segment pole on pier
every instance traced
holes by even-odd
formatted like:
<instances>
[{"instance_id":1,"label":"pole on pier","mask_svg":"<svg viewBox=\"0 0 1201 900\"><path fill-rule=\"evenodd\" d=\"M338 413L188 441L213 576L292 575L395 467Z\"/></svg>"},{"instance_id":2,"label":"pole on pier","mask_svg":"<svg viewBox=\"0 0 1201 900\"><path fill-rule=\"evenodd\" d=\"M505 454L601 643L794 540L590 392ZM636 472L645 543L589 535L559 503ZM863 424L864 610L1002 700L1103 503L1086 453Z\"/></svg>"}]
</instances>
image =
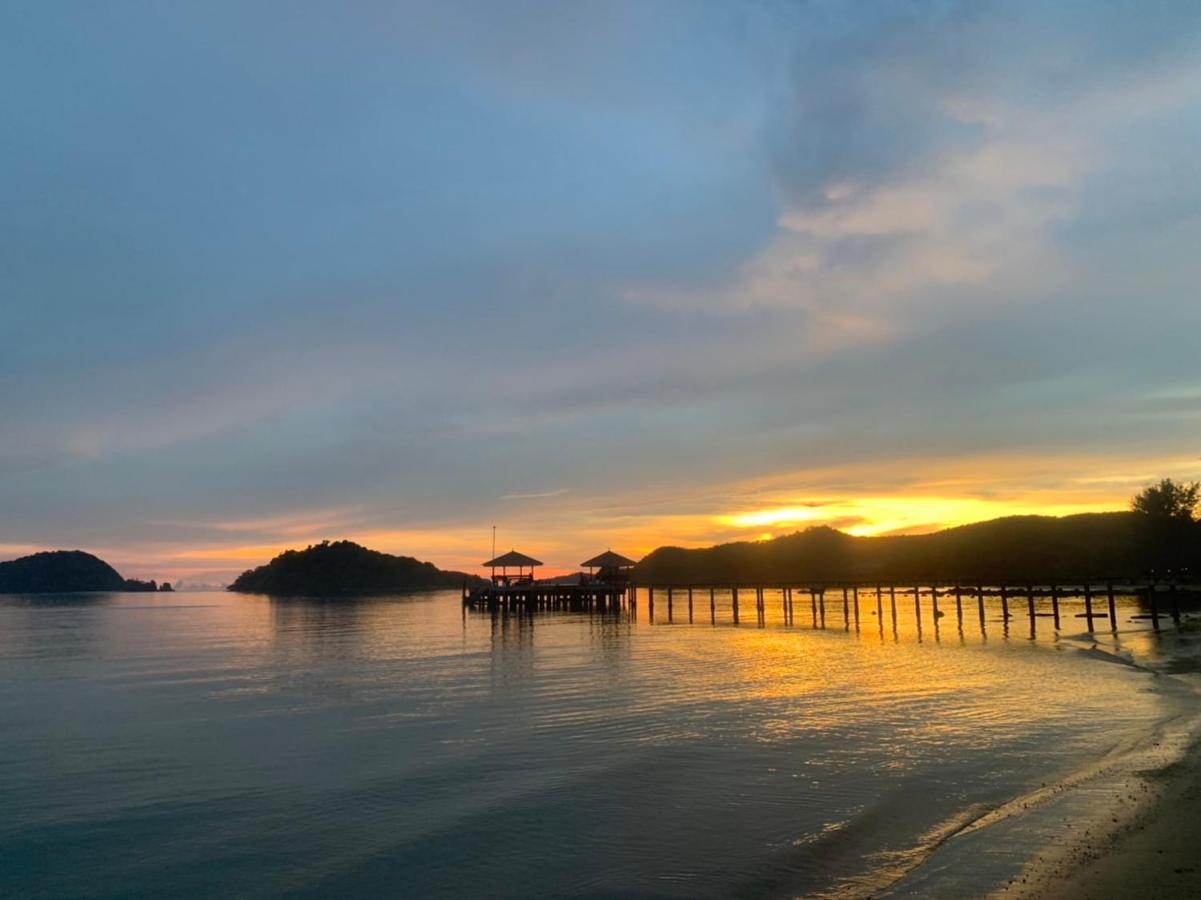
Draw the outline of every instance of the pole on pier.
<instances>
[{"instance_id":1,"label":"pole on pier","mask_svg":"<svg viewBox=\"0 0 1201 900\"><path fill-rule=\"evenodd\" d=\"M1093 631L1093 619L1094 617L1092 605L1092 599L1091 584L1086 582L1084 586L1085 612L1088 630L1091 632Z\"/></svg>"},{"instance_id":2,"label":"pole on pier","mask_svg":"<svg viewBox=\"0 0 1201 900\"><path fill-rule=\"evenodd\" d=\"M1116 611L1115 590L1112 582L1107 585L1107 592L1108 610L1110 619L1111 631L1115 633L1118 629L1118 625Z\"/></svg>"},{"instance_id":3,"label":"pole on pier","mask_svg":"<svg viewBox=\"0 0 1201 900\"><path fill-rule=\"evenodd\" d=\"M739 624L739 603L738 588L736 587L731 588L732 594L732 598L733 620L735 624Z\"/></svg>"},{"instance_id":4,"label":"pole on pier","mask_svg":"<svg viewBox=\"0 0 1201 900\"><path fill-rule=\"evenodd\" d=\"M668 586L667 590L668 616L668 621L671 622L673 618L673 596L674 590L673 586Z\"/></svg>"},{"instance_id":5,"label":"pole on pier","mask_svg":"<svg viewBox=\"0 0 1201 900\"><path fill-rule=\"evenodd\" d=\"M693 589L690 585L687 590L688 604L688 617L690 625L693 621Z\"/></svg>"},{"instance_id":6,"label":"pole on pier","mask_svg":"<svg viewBox=\"0 0 1201 900\"><path fill-rule=\"evenodd\" d=\"M1059 594L1057 585L1051 585L1051 593L1053 616L1055 627L1058 631L1060 627L1060 617Z\"/></svg>"},{"instance_id":7,"label":"pole on pier","mask_svg":"<svg viewBox=\"0 0 1201 900\"><path fill-rule=\"evenodd\" d=\"M843 585L842 594L844 614L844 622L849 626L850 613L849 610L849 592L847 587Z\"/></svg>"},{"instance_id":8,"label":"pole on pier","mask_svg":"<svg viewBox=\"0 0 1201 900\"><path fill-rule=\"evenodd\" d=\"M715 624L716 615L715 592L715 588L710 585L709 594L711 618L711 622Z\"/></svg>"},{"instance_id":9,"label":"pole on pier","mask_svg":"<svg viewBox=\"0 0 1201 900\"><path fill-rule=\"evenodd\" d=\"M983 632L985 620L984 597L984 590L982 585L977 585L978 612L980 624Z\"/></svg>"},{"instance_id":10,"label":"pole on pier","mask_svg":"<svg viewBox=\"0 0 1201 900\"><path fill-rule=\"evenodd\" d=\"M1002 585L1000 588L1000 594L1002 605L1003 620L1005 620L1007 629L1009 617L1010 619L1008 600L1008 590L1006 586Z\"/></svg>"}]
</instances>

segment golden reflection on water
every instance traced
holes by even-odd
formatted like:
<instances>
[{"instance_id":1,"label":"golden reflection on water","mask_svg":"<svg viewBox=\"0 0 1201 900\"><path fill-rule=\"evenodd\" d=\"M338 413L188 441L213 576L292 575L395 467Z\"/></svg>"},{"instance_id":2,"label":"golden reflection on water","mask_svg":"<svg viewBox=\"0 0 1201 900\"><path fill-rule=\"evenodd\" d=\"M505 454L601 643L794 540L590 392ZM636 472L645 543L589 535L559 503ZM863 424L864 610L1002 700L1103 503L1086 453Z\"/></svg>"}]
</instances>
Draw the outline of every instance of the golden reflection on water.
<instances>
[{"instance_id":1,"label":"golden reflection on water","mask_svg":"<svg viewBox=\"0 0 1201 900\"><path fill-rule=\"evenodd\" d=\"M400 887L436 889L451 871L476 873L460 893L478 894L518 856L530 866L510 871L517 894L558 895L580 884L581 870L608 892L683 896L806 895L899 852L976 804L1001 802L1102 754L1163 716L1160 697L1147 691L1150 675L1123 663L1128 653L1151 659L1162 638L1129 621L1137 601L1119 597L1119 632L1087 634L1075 601L1064 603L1060 631L1049 618L1036 618L1032 636L1024 598L1002 619L998 601L940 596L938 618L929 595L863 589L844 606L840 591L818 599L767 591L761 617L752 591L740 591L739 624L735 625L731 592L694 592L690 625L686 592L657 596L653 616L644 590L633 615L566 612L532 615L464 614L457 592L325 601L214 594L118 595L73 601L0 601L0 665L10 677L0 694L11 758L28 761L0 772L6 799L36 839L51 795L63 823L89 822L110 840L105 859L132 861L180 847L197 848L204 873L226 871L204 854L211 826L193 824L199 797L230 842L252 860L271 860L259 885L277 885L280 860L301 874L314 858L337 874L326 893L395 893ZM169 809L179 831L160 836L141 829L145 808ZM561 843L562 834L589 835L586 854ZM86 772L73 791L62 789L64 774ZM146 778L145 747L160 777ZM396 871L373 868L381 860L399 860ZM116 838L124 814L129 841Z\"/></svg>"}]
</instances>

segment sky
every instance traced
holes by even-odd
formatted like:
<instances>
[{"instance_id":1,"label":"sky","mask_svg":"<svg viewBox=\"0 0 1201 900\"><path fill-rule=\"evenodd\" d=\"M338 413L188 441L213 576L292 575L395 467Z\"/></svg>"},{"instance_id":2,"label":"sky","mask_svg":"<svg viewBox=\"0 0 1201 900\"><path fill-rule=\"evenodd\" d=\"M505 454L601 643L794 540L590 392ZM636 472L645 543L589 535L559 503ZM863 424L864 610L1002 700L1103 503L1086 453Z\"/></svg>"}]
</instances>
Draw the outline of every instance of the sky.
<instances>
[{"instance_id":1,"label":"sky","mask_svg":"<svg viewBox=\"0 0 1201 900\"><path fill-rule=\"evenodd\" d=\"M1121 509L1151 479L1201 477L1201 7L1187 2L963 2L454 2L15 2L0 8L0 559L50 547L90 549L132 576L219 582L288 548L343 537L452 568L477 567L496 538L566 572L606 546L636 557L658 546L754 540L824 523L860 534L925 531L1000 515Z\"/></svg>"}]
</instances>

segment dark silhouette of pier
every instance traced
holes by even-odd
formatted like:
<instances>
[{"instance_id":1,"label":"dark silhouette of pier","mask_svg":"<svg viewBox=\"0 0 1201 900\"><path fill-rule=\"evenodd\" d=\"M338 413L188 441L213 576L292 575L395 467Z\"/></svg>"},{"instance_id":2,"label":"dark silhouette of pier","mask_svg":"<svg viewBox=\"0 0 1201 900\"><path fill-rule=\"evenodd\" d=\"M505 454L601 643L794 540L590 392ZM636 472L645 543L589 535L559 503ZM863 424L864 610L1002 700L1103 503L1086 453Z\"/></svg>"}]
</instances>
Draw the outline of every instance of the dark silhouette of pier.
<instances>
[{"instance_id":1,"label":"dark silhouette of pier","mask_svg":"<svg viewBox=\"0 0 1201 900\"><path fill-rule=\"evenodd\" d=\"M1086 631L1118 630L1118 597L1134 597L1140 602L1140 612L1131 616L1132 620L1148 620L1156 630L1164 623L1181 624L1182 595L1194 593L1174 582L1138 581L1095 581L1084 579L1065 583L1045 584L891 584L848 582L812 585L780 584L725 585L637 584L559 584L534 582L517 585L494 585L473 591L463 589L463 609L494 613L554 611L607 612L633 612L645 602L649 622L659 621L718 622L719 605L725 620L737 625L746 620L764 624L770 606L779 608L784 625L796 625L798 612L816 627L827 628L827 621L858 629L865 616L875 615L881 628L889 617L896 630L898 599L911 599L919 638L925 626L938 630L943 618L953 614L960 628L966 618L978 618L982 630L998 611L1006 632L1015 621L1027 621L1032 638L1041 626L1060 631L1073 622L1084 624Z\"/></svg>"}]
</instances>

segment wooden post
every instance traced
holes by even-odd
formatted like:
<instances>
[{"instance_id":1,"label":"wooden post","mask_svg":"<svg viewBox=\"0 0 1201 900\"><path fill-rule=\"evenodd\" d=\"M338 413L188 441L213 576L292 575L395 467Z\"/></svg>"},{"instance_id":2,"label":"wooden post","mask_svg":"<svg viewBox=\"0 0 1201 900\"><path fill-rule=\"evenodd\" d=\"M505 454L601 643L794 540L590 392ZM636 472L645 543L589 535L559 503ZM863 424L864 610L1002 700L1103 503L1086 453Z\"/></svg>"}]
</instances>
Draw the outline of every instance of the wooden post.
<instances>
[{"instance_id":1,"label":"wooden post","mask_svg":"<svg viewBox=\"0 0 1201 900\"><path fill-rule=\"evenodd\" d=\"M1091 584L1086 582L1084 587L1085 607L1085 614L1088 630L1093 632L1093 614L1092 601Z\"/></svg>"},{"instance_id":2,"label":"wooden post","mask_svg":"<svg viewBox=\"0 0 1201 900\"><path fill-rule=\"evenodd\" d=\"M1107 594L1108 608L1110 619L1111 631L1115 632L1118 630L1118 626L1116 610L1115 591L1113 583L1111 581L1107 586Z\"/></svg>"},{"instance_id":3,"label":"wooden post","mask_svg":"<svg viewBox=\"0 0 1201 900\"><path fill-rule=\"evenodd\" d=\"M653 624L654 614L654 585L648 587L648 611L649 619Z\"/></svg>"},{"instance_id":4,"label":"wooden post","mask_svg":"<svg viewBox=\"0 0 1201 900\"><path fill-rule=\"evenodd\" d=\"M1054 623L1057 630L1060 628L1060 613L1058 587L1054 583L1051 587L1051 594Z\"/></svg>"},{"instance_id":5,"label":"wooden post","mask_svg":"<svg viewBox=\"0 0 1201 900\"><path fill-rule=\"evenodd\" d=\"M936 627L940 616L938 601L938 585L933 585L931 589L932 597L932 608Z\"/></svg>"},{"instance_id":6,"label":"wooden post","mask_svg":"<svg viewBox=\"0 0 1201 900\"><path fill-rule=\"evenodd\" d=\"M960 585L956 584L954 590L957 613L957 618L960 624L962 624L963 615L962 604L962 590Z\"/></svg>"},{"instance_id":7,"label":"wooden post","mask_svg":"<svg viewBox=\"0 0 1201 900\"><path fill-rule=\"evenodd\" d=\"M733 586L732 591L733 620L735 624L739 624L739 605L738 588Z\"/></svg>"},{"instance_id":8,"label":"wooden post","mask_svg":"<svg viewBox=\"0 0 1201 900\"><path fill-rule=\"evenodd\" d=\"M1174 579L1170 585L1171 616L1175 625L1179 627L1181 618L1180 614L1178 596L1177 584Z\"/></svg>"},{"instance_id":9,"label":"wooden post","mask_svg":"<svg viewBox=\"0 0 1201 900\"><path fill-rule=\"evenodd\" d=\"M715 598L715 588L710 585L709 591L711 622L715 624L716 609Z\"/></svg>"},{"instance_id":10,"label":"wooden post","mask_svg":"<svg viewBox=\"0 0 1201 900\"><path fill-rule=\"evenodd\" d=\"M1027 596L1028 594L1028 614L1033 627L1033 624L1036 616L1035 609L1035 598L1033 585L1028 585Z\"/></svg>"},{"instance_id":11,"label":"wooden post","mask_svg":"<svg viewBox=\"0 0 1201 900\"><path fill-rule=\"evenodd\" d=\"M693 612L694 608L693 603L693 587L689 586L687 589L688 613L689 624L693 623Z\"/></svg>"},{"instance_id":12,"label":"wooden post","mask_svg":"<svg viewBox=\"0 0 1201 900\"><path fill-rule=\"evenodd\" d=\"M878 585L876 589L877 609L877 615L882 625L882 586Z\"/></svg>"},{"instance_id":13,"label":"wooden post","mask_svg":"<svg viewBox=\"0 0 1201 900\"><path fill-rule=\"evenodd\" d=\"M860 614L858 588L857 585L852 587L852 591L854 611L854 618L856 627L860 626Z\"/></svg>"},{"instance_id":14,"label":"wooden post","mask_svg":"<svg viewBox=\"0 0 1201 900\"><path fill-rule=\"evenodd\" d=\"M1009 612L1007 587L1003 585L1000 588L1000 593L1002 608L1003 618L1007 624L1010 617Z\"/></svg>"},{"instance_id":15,"label":"wooden post","mask_svg":"<svg viewBox=\"0 0 1201 900\"><path fill-rule=\"evenodd\" d=\"M667 591L668 613L668 621L671 622L673 618L673 604L674 586L668 586Z\"/></svg>"},{"instance_id":16,"label":"wooden post","mask_svg":"<svg viewBox=\"0 0 1201 900\"><path fill-rule=\"evenodd\" d=\"M979 620L983 630L985 620L984 597L983 585L978 585L977 590L978 606Z\"/></svg>"}]
</instances>

